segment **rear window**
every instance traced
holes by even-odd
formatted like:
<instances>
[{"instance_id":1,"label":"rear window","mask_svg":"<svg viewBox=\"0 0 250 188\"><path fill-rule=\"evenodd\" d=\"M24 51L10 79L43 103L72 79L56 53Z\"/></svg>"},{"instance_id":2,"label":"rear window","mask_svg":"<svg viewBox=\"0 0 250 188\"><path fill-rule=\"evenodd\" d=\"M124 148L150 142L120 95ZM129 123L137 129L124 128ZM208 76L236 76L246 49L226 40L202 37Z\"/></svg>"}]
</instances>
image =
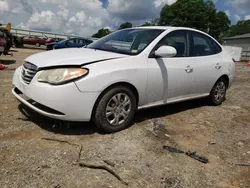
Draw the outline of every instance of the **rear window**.
<instances>
[{"instance_id":1,"label":"rear window","mask_svg":"<svg viewBox=\"0 0 250 188\"><path fill-rule=\"evenodd\" d=\"M213 40L211 40L213 48L215 54L217 54L221 52L222 52L222 48Z\"/></svg>"},{"instance_id":2,"label":"rear window","mask_svg":"<svg viewBox=\"0 0 250 188\"><path fill-rule=\"evenodd\" d=\"M191 34L191 39L190 44L191 42L190 55L192 57L201 56L205 56L214 55L220 53L222 50L220 46L211 38L204 34L197 32L192 31Z\"/></svg>"}]
</instances>

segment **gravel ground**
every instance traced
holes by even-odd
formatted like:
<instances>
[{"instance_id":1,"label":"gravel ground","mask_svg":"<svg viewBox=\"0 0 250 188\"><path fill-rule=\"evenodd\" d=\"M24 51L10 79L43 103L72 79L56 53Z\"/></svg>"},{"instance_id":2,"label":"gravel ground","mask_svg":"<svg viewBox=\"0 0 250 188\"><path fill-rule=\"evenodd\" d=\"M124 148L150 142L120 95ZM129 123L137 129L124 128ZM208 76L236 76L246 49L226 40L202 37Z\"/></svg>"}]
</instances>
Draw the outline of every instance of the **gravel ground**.
<instances>
[{"instance_id":1,"label":"gravel ground","mask_svg":"<svg viewBox=\"0 0 250 188\"><path fill-rule=\"evenodd\" d=\"M146 188L184 188L191 187L250 188L250 167L237 165L233 163L250 163L250 67L242 63L237 64L237 72L236 79L232 87L228 92L227 99L220 107L208 106L205 100L190 101L141 111L136 114L134 125L127 129L118 133L106 135L98 132L91 123L70 123L53 120L40 116L21 105L11 94L12 85L11 81L14 69L21 65L26 57L41 51L28 49L14 49L14 58L18 61L6 70L0 72L1 87L0 88L0 184L2 188L31 187L65 188L70 187L99 188L114 187L121 188L125 187ZM104 170L84 168L77 165L77 161L80 147L66 143L45 140L41 138L51 138L63 140L82 145L81 160L88 163L108 166L103 160L107 160L115 164L114 168L109 166L127 182L128 186L124 185L112 175ZM163 149L164 145L175 147L185 150L195 151L200 155L210 159L208 164L201 163L183 154L171 153Z\"/></svg>"}]
</instances>

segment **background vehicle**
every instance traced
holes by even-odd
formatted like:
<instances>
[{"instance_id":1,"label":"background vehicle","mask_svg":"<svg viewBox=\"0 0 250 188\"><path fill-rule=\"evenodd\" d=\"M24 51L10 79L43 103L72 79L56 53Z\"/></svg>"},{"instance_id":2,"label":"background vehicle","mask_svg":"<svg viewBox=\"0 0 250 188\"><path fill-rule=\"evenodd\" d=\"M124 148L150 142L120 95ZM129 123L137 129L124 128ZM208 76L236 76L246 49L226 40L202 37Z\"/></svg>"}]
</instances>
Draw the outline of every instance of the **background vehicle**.
<instances>
[{"instance_id":1,"label":"background vehicle","mask_svg":"<svg viewBox=\"0 0 250 188\"><path fill-rule=\"evenodd\" d=\"M46 50L52 50L53 49L55 44L58 42L65 40L66 39L58 38L51 38L47 40L46 41Z\"/></svg>"},{"instance_id":2,"label":"background vehicle","mask_svg":"<svg viewBox=\"0 0 250 188\"><path fill-rule=\"evenodd\" d=\"M52 43L56 42L54 43L59 42L65 39L59 38L50 38L46 40L45 43L46 45Z\"/></svg>"},{"instance_id":3,"label":"background vehicle","mask_svg":"<svg viewBox=\"0 0 250 188\"><path fill-rule=\"evenodd\" d=\"M16 48L20 48L23 47L23 38L15 35L13 37L13 41Z\"/></svg>"},{"instance_id":4,"label":"background vehicle","mask_svg":"<svg viewBox=\"0 0 250 188\"><path fill-rule=\"evenodd\" d=\"M85 48L57 50L49 52L45 52L28 57L25 64L16 70L13 79L13 94L23 103L32 109L42 114L53 118L72 121L93 121L98 127L108 132L118 131L128 127L131 123L137 109L145 108L205 97L214 105L219 105L225 100L226 92L231 85L235 75L235 65L231 57L221 46L217 41L205 33L194 29L175 27L143 27L121 30L113 33L89 45ZM30 103L20 96L20 92L41 105L42 109L34 103Z\"/></svg>"},{"instance_id":5,"label":"background vehicle","mask_svg":"<svg viewBox=\"0 0 250 188\"><path fill-rule=\"evenodd\" d=\"M67 48L74 48L79 47L77 48L83 47L93 42L92 40L81 38L73 38L66 40L58 42L59 43L54 44L54 49Z\"/></svg>"},{"instance_id":6,"label":"background vehicle","mask_svg":"<svg viewBox=\"0 0 250 188\"><path fill-rule=\"evenodd\" d=\"M7 27L0 27L0 32L4 33L1 35L5 38L6 42L5 47L4 45L4 50L3 54L6 55L12 55L8 53L10 52L9 51L13 44L13 36L10 31L11 31L11 24L9 23L5 26Z\"/></svg>"},{"instance_id":7,"label":"background vehicle","mask_svg":"<svg viewBox=\"0 0 250 188\"><path fill-rule=\"evenodd\" d=\"M46 40L37 36L25 36L22 41L23 41L23 44L32 45L36 45L34 46L38 47L42 45L45 45L45 42Z\"/></svg>"},{"instance_id":8,"label":"background vehicle","mask_svg":"<svg viewBox=\"0 0 250 188\"><path fill-rule=\"evenodd\" d=\"M4 53L7 41L6 40L6 35L2 32L0 30L0 57L2 53Z\"/></svg>"},{"instance_id":9,"label":"background vehicle","mask_svg":"<svg viewBox=\"0 0 250 188\"><path fill-rule=\"evenodd\" d=\"M57 42L53 42L49 43L46 43L46 50L53 50L55 45Z\"/></svg>"}]
</instances>

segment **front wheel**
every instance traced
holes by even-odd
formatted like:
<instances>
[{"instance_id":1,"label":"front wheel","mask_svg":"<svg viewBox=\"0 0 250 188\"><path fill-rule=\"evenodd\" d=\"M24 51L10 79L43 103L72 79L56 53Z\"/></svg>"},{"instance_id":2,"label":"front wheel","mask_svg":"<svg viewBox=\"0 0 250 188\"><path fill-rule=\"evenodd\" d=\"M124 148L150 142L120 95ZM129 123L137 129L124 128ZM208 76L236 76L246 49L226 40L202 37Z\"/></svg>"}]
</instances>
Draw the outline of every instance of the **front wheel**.
<instances>
[{"instance_id":1,"label":"front wheel","mask_svg":"<svg viewBox=\"0 0 250 188\"><path fill-rule=\"evenodd\" d=\"M212 104L213 105L217 106L221 104L225 100L227 87L227 81L226 83L225 79L222 79L218 80L212 89L210 95L210 100Z\"/></svg>"},{"instance_id":2,"label":"front wheel","mask_svg":"<svg viewBox=\"0 0 250 188\"><path fill-rule=\"evenodd\" d=\"M97 127L108 133L116 132L124 129L128 127L131 123L133 119L136 109L137 105L136 98L133 92L128 88L124 86L117 86L105 92L97 102L96 106L93 113L93 120Z\"/></svg>"},{"instance_id":3,"label":"front wheel","mask_svg":"<svg viewBox=\"0 0 250 188\"><path fill-rule=\"evenodd\" d=\"M38 43L35 44L36 47L40 47L40 44Z\"/></svg>"}]
</instances>

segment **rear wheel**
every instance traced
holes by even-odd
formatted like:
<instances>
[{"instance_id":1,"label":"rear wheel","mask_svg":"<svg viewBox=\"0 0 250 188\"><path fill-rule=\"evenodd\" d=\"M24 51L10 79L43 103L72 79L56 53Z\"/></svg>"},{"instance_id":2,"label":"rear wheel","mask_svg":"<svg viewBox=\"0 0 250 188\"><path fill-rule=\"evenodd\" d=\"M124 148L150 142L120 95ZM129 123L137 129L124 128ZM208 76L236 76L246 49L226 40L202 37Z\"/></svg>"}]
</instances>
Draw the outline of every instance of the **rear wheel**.
<instances>
[{"instance_id":1,"label":"rear wheel","mask_svg":"<svg viewBox=\"0 0 250 188\"><path fill-rule=\"evenodd\" d=\"M93 114L93 120L97 127L108 133L116 132L124 129L128 127L131 123L133 119L136 110L137 102L136 104L136 99L134 94L129 88L122 86L118 86L116 87L111 89L105 92L98 101Z\"/></svg>"},{"instance_id":2,"label":"rear wheel","mask_svg":"<svg viewBox=\"0 0 250 188\"><path fill-rule=\"evenodd\" d=\"M221 104L225 100L227 87L227 83L225 79L222 79L218 80L211 91L210 96L210 101L213 105L217 106Z\"/></svg>"},{"instance_id":3,"label":"rear wheel","mask_svg":"<svg viewBox=\"0 0 250 188\"><path fill-rule=\"evenodd\" d=\"M35 44L36 47L40 47L40 44L38 43Z\"/></svg>"}]
</instances>

